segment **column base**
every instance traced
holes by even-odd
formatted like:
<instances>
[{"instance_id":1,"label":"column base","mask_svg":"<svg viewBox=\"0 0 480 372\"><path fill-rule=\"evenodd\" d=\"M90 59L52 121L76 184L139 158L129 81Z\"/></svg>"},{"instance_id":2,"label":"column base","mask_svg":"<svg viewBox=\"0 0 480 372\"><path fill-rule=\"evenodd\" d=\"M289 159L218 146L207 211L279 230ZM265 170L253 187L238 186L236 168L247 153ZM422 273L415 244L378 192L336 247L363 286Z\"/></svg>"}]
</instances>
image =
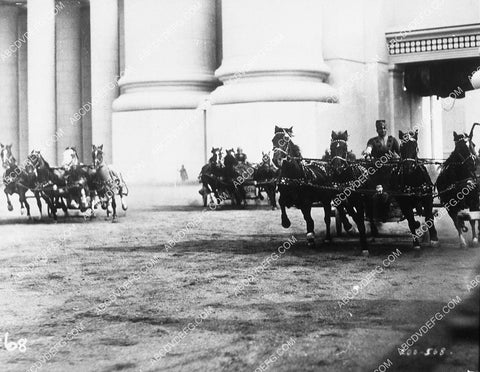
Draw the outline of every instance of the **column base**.
<instances>
[{"instance_id":1,"label":"column base","mask_svg":"<svg viewBox=\"0 0 480 372\"><path fill-rule=\"evenodd\" d=\"M260 75L253 77L233 79L225 82L225 85L218 87L211 95L210 99L213 104L246 103L255 102L303 101L312 101L334 103L338 101L337 93L335 89L321 80L300 75L296 76L283 76L280 74L273 76L262 76Z\"/></svg>"}]
</instances>

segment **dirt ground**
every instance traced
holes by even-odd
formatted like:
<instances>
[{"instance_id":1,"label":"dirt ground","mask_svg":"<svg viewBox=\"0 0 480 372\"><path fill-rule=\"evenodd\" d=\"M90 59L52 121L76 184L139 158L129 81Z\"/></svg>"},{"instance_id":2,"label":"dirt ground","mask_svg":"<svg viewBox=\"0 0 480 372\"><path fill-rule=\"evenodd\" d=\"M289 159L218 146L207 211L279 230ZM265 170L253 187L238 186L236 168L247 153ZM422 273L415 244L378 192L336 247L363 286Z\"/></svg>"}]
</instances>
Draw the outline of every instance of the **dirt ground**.
<instances>
[{"instance_id":1,"label":"dirt ground","mask_svg":"<svg viewBox=\"0 0 480 372\"><path fill-rule=\"evenodd\" d=\"M6 203L1 199L0 226L1 324L0 371L277 371L373 371L389 358L393 363L387 371L478 371L478 343L452 339L444 328L454 310L418 341L412 349L445 348L443 357L398 356L397 348L455 296L468 298L467 284L474 278L480 255L478 248L459 249L451 222L445 218L437 222L441 244L439 248L426 247L419 258L412 253L405 223L383 225L381 238L371 243L374 253L369 257L353 256L358 237L341 237L329 245L320 244L324 226L321 208L314 211L317 235L317 249L306 248L304 223L300 210L288 210L293 225L287 231L280 226L280 211L252 205L241 211L222 206L202 213L198 185L179 187L131 187L127 216L122 210L117 224L106 221L102 210L93 221L85 221L81 216L60 217L57 225L48 220L28 222L19 212L18 201L13 212L6 211ZM3 338L7 331L9 343L26 338L26 351L6 350ZM253 280L238 293L239 285L267 258L276 253L277 257L255 273ZM385 268L364 287L359 284L377 265ZM298 241L281 255L277 249L293 235ZM384 259L398 248L403 253L387 267L383 266ZM164 245L175 235L183 237L167 252ZM339 301L353 291L357 294L341 308ZM37 214L34 201L31 209Z\"/></svg>"}]
</instances>

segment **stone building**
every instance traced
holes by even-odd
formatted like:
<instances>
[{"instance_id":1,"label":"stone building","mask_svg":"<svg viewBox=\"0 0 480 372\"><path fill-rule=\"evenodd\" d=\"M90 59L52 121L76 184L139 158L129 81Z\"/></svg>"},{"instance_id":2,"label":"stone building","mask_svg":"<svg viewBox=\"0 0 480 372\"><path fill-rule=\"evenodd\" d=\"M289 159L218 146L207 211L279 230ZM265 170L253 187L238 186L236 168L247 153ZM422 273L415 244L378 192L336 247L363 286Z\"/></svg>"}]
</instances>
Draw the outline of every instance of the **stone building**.
<instances>
[{"instance_id":1,"label":"stone building","mask_svg":"<svg viewBox=\"0 0 480 372\"><path fill-rule=\"evenodd\" d=\"M473 90L471 79L480 64L480 2L476 0L92 0L0 0L0 143L12 143L15 155L22 160L32 148L40 149L50 163L58 163L65 146L76 146L83 161L89 163L91 144L103 144L108 160L122 170L130 183L161 183L176 180L181 163L193 176L199 171L212 146L242 147L250 161L260 161L261 151L270 151L274 125L294 127L295 139L307 157L320 157L327 148L331 130L349 130L349 146L358 154L375 131L374 120L385 119L390 125L390 132L398 137L398 129L420 127L421 156L442 158L453 148L452 130L466 131L474 121L480 121L480 93Z\"/></svg>"}]
</instances>

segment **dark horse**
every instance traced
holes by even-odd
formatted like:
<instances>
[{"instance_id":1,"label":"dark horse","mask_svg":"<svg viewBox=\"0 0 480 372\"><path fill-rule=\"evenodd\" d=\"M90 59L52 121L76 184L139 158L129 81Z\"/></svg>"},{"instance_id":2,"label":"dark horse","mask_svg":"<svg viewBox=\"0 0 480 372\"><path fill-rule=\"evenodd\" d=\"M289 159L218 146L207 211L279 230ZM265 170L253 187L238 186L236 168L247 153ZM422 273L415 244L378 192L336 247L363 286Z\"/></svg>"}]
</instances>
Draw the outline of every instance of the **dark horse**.
<instances>
[{"instance_id":1,"label":"dark horse","mask_svg":"<svg viewBox=\"0 0 480 372\"><path fill-rule=\"evenodd\" d=\"M458 232L460 247L462 248L466 247L466 242L462 234L462 230L467 228L460 221L457 216L459 211L463 209L468 209L471 211L479 211L479 199L477 178L475 172L478 159L476 156L475 147L472 141L473 133L475 126L480 124L474 123L468 136L466 133L460 134L453 132L455 146L454 150L442 166L436 184L441 202L444 205L453 221ZM474 245L478 243L478 238L475 226L475 221L470 221L472 232L472 237Z\"/></svg>"},{"instance_id":2,"label":"dark horse","mask_svg":"<svg viewBox=\"0 0 480 372\"><path fill-rule=\"evenodd\" d=\"M30 206L27 200L26 193L30 188L34 193L40 213L40 219L42 214L42 206L39 192L35 190L35 179L36 177L33 168L29 162L22 168L18 167L16 160L11 151L12 145L6 145L0 144L0 156L5 172L3 176L4 192L7 198L7 207L9 211L14 210L9 196L14 193L18 194L21 207L21 213L24 214L24 205L26 209L28 218L31 219Z\"/></svg>"},{"instance_id":3,"label":"dark horse","mask_svg":"<svg viewBox=\"0 0 480 372\"><path fill-rule=\"evenodd\" d=\"M391 190L396 194L395 198L403 214L408 222L409 228L413 238L413 248L420 251L420 234L417 234L417 230L420 226L419 222L415 220L414 213L415 208L418 215L423 215L425 218L425 223L429 231L431 246L438 246L438 241L437 232L434 224L433 207L433 184L425 166L419 163L418 156L418 129L414 132L410 132L404 133L399 130L399 138L401 138L400 153L400 161L398 166L394 168L391 174L390 183Z\"/></svg>"},{"instance_id":4,"label":"dark horse","mask_svg":"<svg viewBox=\"0 0 480 372\"><path fill-rule=\"evenodd\" d=\"M368 179L368 173L366 168L349 160L349 154L347 142L348 138L348 131L336 132L332 131L331 137L330 154L330 166L331 180L334 185L343 188L351 187L353 182L360 179ZM355 222L360 235L360 242L361 252L364 256L369 254L364 220L365 208L365 197L360 192L354 191L352 192L337 195L337 199L341 201L341 206L345 209Z\"/></svg>"},{"instance_id":5,"label":"dark horse","mask_svg":"<svg viewBox=\"0 0 480 372\"><path fill-rule=\"evenodd\" d=\"M306 222L307 232L307 242L309 246L315 247L314 222L311 216L311 209L314 202L321 202L324 209L324 219L326 226L326 231L325 242L331 241L330 225L331 219L331 202L333 194L331 190L325 162L308 161L302 159L301 152L298 146L292 142L293 128L281 128L276 125L274 136L272 140L274 153L273 158L273 162L280 171L278 185L278 189L280 194L279 203L281 210L281 221L284 228L289 228L291 224L285 209L294 206L301 210Z\"/></svg>"},{"instance_id":6,"label":"dark horse","mask_svg":"<svg viewBox=\"0 0 480 372\"><path fill-rule=\"evenodd\" d=\"M233 154L233 149L228 150L222 164L222 148L212 148L212 156L207 164L202 167L198 180L202 183L202 189L198 192L203 196L204 206L207 206L207 196L213 193L219 203L220 197L220 193L224 194L227 193L231 199L233 205L242 205L245 201L245 190L242 182L237 181L242 169L239 169L240 165ZM247 167L242 165L241 168Z\"/></svg>"},{"instance_id":7,"label":"dark horse","mask_svg":"<svg viewBox=\"0 0 480 372\"><path fill-rule=\"evenodd\" d=\"M276 198L275 191L276 193L276 179L278 178L279 170L272 163L270 155L267 153L262 152L262 162L254 168L253 180L256 181L259 188L259 196L263 201L263 196L260 194L263 189L266 193L270 202L272 209L274 209L277 207Z\"/></svg>"}]
</instances>

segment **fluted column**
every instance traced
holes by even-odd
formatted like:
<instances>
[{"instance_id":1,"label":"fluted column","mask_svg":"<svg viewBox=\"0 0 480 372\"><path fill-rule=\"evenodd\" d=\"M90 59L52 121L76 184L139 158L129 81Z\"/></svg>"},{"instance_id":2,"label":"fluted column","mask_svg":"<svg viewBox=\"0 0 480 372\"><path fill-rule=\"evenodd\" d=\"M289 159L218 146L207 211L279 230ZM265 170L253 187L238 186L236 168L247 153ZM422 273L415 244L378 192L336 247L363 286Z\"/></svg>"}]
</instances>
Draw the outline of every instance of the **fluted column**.
<instances>
[{"instance_id":1,"label":"fluted column","mask_svg":"<svg viewBox=\"0 0 480 372\"><path fill-rule=\"evenodd\" d=\"M28 69L27 59L28 49L28 43L26 40L22 45L18 52L18 84L19 100L18 104L19 138L19 151L20 155L19 160L21 161L25 160L29 152L28 141L28 83L27 69ZM18 20L18 38L23 38L27 31L27 13L26 9L21 9Z\"/></svg>"},{"instance_id":2,"label":"fluted column","mask_svg":"<svg viewBox=\"0 0 480 372\"><path fill-rule=\"evenodd\" d=\"M90 0L90 9L91 47L91 83L92 105L92 143L98 145L103 144L105 151L105 158L107 162L112 162L112 102L118 95L118 90L116 84L118 77L118 4L117 0Z\"/></svg>"},{"instance_id":3,"label":"fluted column","mask_svg":"<svg viewBox=\"0 0 480 372\"><path fill-rule=\"evenodd\" d=\"M241 4L235 0L223 0L222 5L223 45L223 59L222 64L215 74L224 84L213 93L211 98L212 104L267 101L309 101L336 102L335 90L325 82L329 74L329 70L324 61L322 54L322 2L317 0L294 0L272 1L242 0Z\"/></svg>"},{"instance_id":4,"label":"fluted column","mask_svg":"<svg viewBox=\"0 0 480 372\"><path fill-rule=\"evenodd\" d=\"M184 109L195 108L214 87L215 80L213 73L215 66L215 0L183 0L179 1L163 0L125 0L125 27L126 69L125 74L120 81L121 95L114 105L115 111L127 111L161 109Z\"/></svg>"},{"instance_id":5,"label":"fluted column","mask_svg":"<svg viewBox=\"0 0 480 372\"><path fill-rule=\"evenodd\" d=\"M28 107L29 148L41 150L46 160L54 163L56 159L56 141L55 137L56 127L56 112L55 103L56 99L55 88L55 0L47 0L37 1L28 1L27 25L28 29Z\"/></svg>"},{"instance_id":6,"label":"fluted column","mask_svg":"<svg viewBox=\"0 0 480 372\"><path fill-rule=\"evenodd\" d=\"M0 4L0 101L0 126L1 132L0 141L4 144L12 144L12 150L16 158L19 159L19 138L18 115L18 90L17 67L17 48L14 43L17 39L18 8L14 6Z\"/></svg>"},{"instance_id":7,"label":"fluted column","mask_svg":"<svg viewBox=\"0 0 480 372\"><path fill-rule=\"evenodd\" d=\"M67 146L75 146L81 160L83 157L82 134L82 120L71 120L80 109L81 105L81 60L80 53L81 49L80 30L80 3L76 0L61 0L65 8L56 16L56 72L57 86L56 90L57 116L57 130L62 130L63 134L58 140L57 145L57 163L61 164L63 151Z\"/></svg>"}]
</instances>

